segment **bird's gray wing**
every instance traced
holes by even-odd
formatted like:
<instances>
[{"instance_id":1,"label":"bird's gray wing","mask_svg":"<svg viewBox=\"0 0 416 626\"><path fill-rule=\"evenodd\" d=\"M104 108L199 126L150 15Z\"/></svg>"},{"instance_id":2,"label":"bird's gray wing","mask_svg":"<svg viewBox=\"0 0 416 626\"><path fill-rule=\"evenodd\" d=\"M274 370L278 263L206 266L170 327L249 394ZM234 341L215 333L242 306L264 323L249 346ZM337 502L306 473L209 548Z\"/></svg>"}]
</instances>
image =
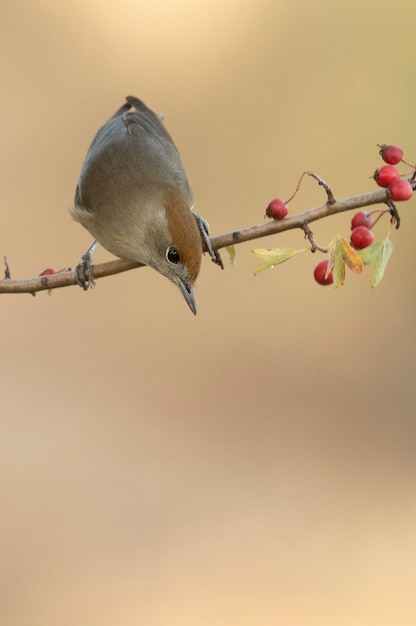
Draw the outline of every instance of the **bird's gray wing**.
<instances>
[{"instance_id":1,"label":"bird's gray wing","mask_svg":"<svg viewBox=\"0 0 416 626\"><path fill-rule=\"evenodd\" d=\"M170 135L163 124L159 116L152 111L140 100L132 96L128 96L127 103L135 109L127 112L121 113L121 108L115 115L121 114L122 118L128 132L134 139L138 146L146 143L148 159L151 154L155 161L159 161L163 165L165 176L161 175L161 179L166 179L180 189L189 199L192 207L193 199L190 184L178 151Z\"/></svg>"},{"instance_id":2,"label":"bird's gray wing","mask_svg":"<svg viewBox=\"0 0 416 626\"><path fill-rule=\"evenodd\" d=\"M148 185L153 179L156 183L173 185L181 190L188 199L190 208L193 206L193 197L188 177L185 171L178 151L171 137L158 116L139 99L129 96L126 103L99 129L91 144L83 165L75 196L75 204L88 209L89 203L83 191L85 181L95 177L100 177L102 181L114 174L115 169L121 177L134 179L138 187L144 180Z\"/></svg>"}]
</instances>

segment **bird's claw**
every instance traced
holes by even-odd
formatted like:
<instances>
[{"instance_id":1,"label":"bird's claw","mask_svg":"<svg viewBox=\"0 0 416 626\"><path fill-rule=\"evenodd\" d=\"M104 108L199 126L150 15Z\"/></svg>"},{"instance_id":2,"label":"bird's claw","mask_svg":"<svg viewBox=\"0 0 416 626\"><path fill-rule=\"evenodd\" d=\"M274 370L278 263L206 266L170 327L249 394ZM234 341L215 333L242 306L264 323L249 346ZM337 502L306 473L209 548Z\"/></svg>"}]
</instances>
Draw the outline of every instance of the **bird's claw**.
<instances>
[{"instance_id":1,"label":"bird's claw","mask_svg":"<svg viewBox=\"0 0 416 626\"><path fill-rule=\"evenodd\" d=\"M222 259L218 250L213 250L209 237L210 231L208 222L204 220L201 216L194 213L194 216L201 234L202 240L204 242L212 261L223 269L224 267Z\"/></svg>"},{"instance_id":2,"label":"bird's claw","mask_svg":"<svg viewBox=\"0 0 416 626\"><path fill-rule=\"evenodd\" d=\"M93 271L92 254L97 244L95 240L92 244L81 258L78 264L75 269L76 280L78 285L85 290L88 290L89 287L93 288L96 284L96 279L94 278Z\"/></svg>"}]
</instances>

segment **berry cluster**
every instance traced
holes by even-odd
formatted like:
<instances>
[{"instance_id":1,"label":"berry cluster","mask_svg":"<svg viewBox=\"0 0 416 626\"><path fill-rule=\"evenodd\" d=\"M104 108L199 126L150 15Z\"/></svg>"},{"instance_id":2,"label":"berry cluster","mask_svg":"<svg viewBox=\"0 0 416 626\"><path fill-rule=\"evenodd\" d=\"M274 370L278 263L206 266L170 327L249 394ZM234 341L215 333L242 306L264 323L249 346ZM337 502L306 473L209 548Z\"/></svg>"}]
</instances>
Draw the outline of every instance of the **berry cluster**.
<instances>
[{"instance_id":1,"label":"berry cluster","mask_svg":"<svg viewBox=\"0 0 416 626\"><path fill-rule=\"evenodd\" d=\"M397 146L384 144L379 146L379 153L386 164L374 171L373 177L378 185L386 189L387 197L384 201L388 208L374 210L370 213L363 211L356 212L351 219L351 233L349 242L339 235L333 239L327 248L320 247L315 241L313 235L309 228L305 228L305 235L311 243L313 253L317 250L329 253L329 259L319 262L314 269L314 278L318 284L327 285L335 283L337 287L343 285L346 265L353 273L362 274L364 264L372 265L374 270L370 283L373 287L380 282L387 262L392 250L392 245L388 238L373 245L374 241L373 227L384 214L390 214L391 223L400 226L400 217L393 202L409 200L412 196L416 178L416 167L403 159L403 150ZM288 214L288 205L298 192L302 181L306 175L314 178L325 188L329 205L335 202L331 189L321 178L311 171L304 171L301 176L293 194L286 202L277 197L270 201L266 209L266 217L275 220L283 220ZM256 272L272 267L290 258L298 251L288 248L271 250L252 250L265 262L255 270ZM412 175L408 178L402 178L396 167L400 162L412 167ZM370 249L362 252L366 248Z\"/></svg>"},{"instance_id":2,"label":"berry cluster","mask_svg":"<svg viewBox=\"0 0 416 626\"><path fill-rule=\"evenodd\" d=\"M410 199L413 194L413 190L409 181L400 178L400 174L395 166L403 160L403 150L399 147L391 145L381 145L379 153L386 164L375 171L373 176L377 184L381 187L387 188L389 196L393 201L405 201Z\"/></svg>"},{"instance_id":3,"label":"berry cluster","mask_svg":"<svg viewBox=\"0 0 416 626\"><path fill-rule=\"evenodd\" d=\"M373 243L374 239L374 235L371 229L374 224L373 216L365 211L360 211L353 215L351 222L351 238L350 236L351 245L356 249L362 249L367 247Z\"/></svg>"},{"instance_id":4,"label":"berry cluster","mask_svg":"<svg viewBox=\"0 0 416 626\"><path fill-rule=\"evenodd\" d=\"M379 186L387 189L389 197L391 201L405 201L410 199L413 194L413 189L409 180L400 178L400 174L395 166L401 162L407 163L403 159L403 150L397 146L383 144L379 146L380 150L379 153L386 164L375 171L373 177ZM360 211L354 214L351 221L351 233L350 240L351 246L357 250L361 250L373 244L374 240L374 235L372 228L385 211L375 210L372 214L365 211ZM317 283L323 285L328 285L333 283L333 274L332 270L328 272L329 260L324 260L317 264L314 271L314 277ZM373 219L373 213L380 213L376 220Z\"/></svg>"},{"instance_id":5,"label":"berry cluster","mask_svg":"<svg viewBox=\"0 0 416 626\"><path fill-rule=\"evenodd\" d=\"M371 215L365 211L359 211L352 216L351 223L351 231L350 242L353 248L357 250L361 250L371 245L374 241L374 235L371 229L375 223L375 221ZM314 271L314 277L317 283L321 285L328 285L333 283L333 274L332 270L328 272L329 260L324 260L317 264Z\"/></svg>"}]
</instances>

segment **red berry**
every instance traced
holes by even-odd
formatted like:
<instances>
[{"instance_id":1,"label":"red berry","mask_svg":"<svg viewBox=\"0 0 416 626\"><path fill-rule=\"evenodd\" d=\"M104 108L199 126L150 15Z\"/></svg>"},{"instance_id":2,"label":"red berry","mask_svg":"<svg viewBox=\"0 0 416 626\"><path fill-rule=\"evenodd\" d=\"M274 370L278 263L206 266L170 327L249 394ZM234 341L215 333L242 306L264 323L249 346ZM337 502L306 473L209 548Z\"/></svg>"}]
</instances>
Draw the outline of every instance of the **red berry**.
<instances>
[{"instance_id":1,"label":"red berry","mask_svg":"<svg viewBox=\"0 0 416 626\"><path fill-rule=\"evenodd\" d=\"M352 218L351 223L351 228L352 230L358 226L364 226L368 228L369 229L372 227L373 223L373 218L365 211L360 211L355 214Z\"/></svg>"},{"instance_id":2,"label":"red berry","mask_svg":"<svg viewBox=\"0 0 416 626\"><path fill-rule=\"evenodd\" d=\"M323 260L317 264L314 270L314 277L317 283L321 285L328 285L333 283L333 273L332 269L326 276L329 262L328 260Z\"/></svg>"},{"instance_id":3,"label":"red berry","mask_svg":"<svg viewBox=\"0 0 416 626\"><path fill-rule=\"evenodd\" d=\"M266 210L267 217L277 220L283 219L288 213L288 208L284 201L278 198L271 200Z\"/></svg>"},{"instance_id":4,"label":"red berry","mask_svg":"<svg viewBox=\"0 0 416 626\"><path fill-rule=\"evenodd\" d=\"M408 180L402 179L395 180L389 185L388 190L390 196L392 200L397 201L403 201L407 200L411 198L413 194L413 189L411 185Z\"/></svg>"},{"instance_id":5,"label":"red berry","mask_svg":"<svg viewBox=\"0 0 416 626\"><path fill-rule=\"evenodd\" d=\"M42 271L39 275L40 276L42 276L54 274L57 272L54 269L50 268L46 268L46 269Z\"/></svg>"},{"instance_id":6,"label":"red berry","mask_svg":"<svg viewBox=\"0 0 416 626\"><path fill-rule=\"evenodd\" d=\"M386 165L381 167L376 170L373 176L375 180L380 187L388 187L391 183L393 181L399 178L399 174L398 170L394 167L390 165Z\"/></svg>"},{"instance_id":7,"label":"red berry","mask_svg":"<svg viewBox=\"0 0 416 626\"><path fill-rule=\"evenodd\" d=\"M374 236L373 232L364 226L358 226L351 232L351 244L357 249L362 249L367 247L372 244L374 240Z\"/></svg>"},{"instance_id":8,"label":"red berry","mask_svg":"<svg viewBox=\"0 0 416 626\"><path fill-rule=\"evenodd\" d=\"M379 153L385 162L391 165L395 165L399 163L403 157L403 150L399 147L392 145L381 145Z\"/></svg>"}]
</instances>

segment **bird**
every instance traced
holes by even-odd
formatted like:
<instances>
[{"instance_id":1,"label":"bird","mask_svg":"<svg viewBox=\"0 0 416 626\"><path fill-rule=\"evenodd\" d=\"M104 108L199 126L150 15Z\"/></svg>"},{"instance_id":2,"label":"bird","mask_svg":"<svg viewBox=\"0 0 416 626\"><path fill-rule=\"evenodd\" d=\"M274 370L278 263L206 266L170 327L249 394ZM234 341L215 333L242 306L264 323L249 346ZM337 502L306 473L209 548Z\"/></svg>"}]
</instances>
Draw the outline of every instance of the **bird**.
<instances>
[{"instance_id":1,"label":"bird","mask_svg":"<svg viewBox=\"0 0 416 626\"><path fill-rule=\"evenodd\" d=\"M73 219L85 227L94 238L94 242L82 257L76 269L77 283L85 289L95 284L92 262L92 254L98 242L108 251L117 257L149 266L167 278L178 287L191 311L196 314L194 287L201 265L203 240L215 263L220 264L220 258L210 245L208 223L192 211L194 203L192 190L179 153L161 118L136 97L128 96L126 101L98 131L89 148L82 166L75 194L74 203L70 210Z\"/></svg>"}]
</instances>

